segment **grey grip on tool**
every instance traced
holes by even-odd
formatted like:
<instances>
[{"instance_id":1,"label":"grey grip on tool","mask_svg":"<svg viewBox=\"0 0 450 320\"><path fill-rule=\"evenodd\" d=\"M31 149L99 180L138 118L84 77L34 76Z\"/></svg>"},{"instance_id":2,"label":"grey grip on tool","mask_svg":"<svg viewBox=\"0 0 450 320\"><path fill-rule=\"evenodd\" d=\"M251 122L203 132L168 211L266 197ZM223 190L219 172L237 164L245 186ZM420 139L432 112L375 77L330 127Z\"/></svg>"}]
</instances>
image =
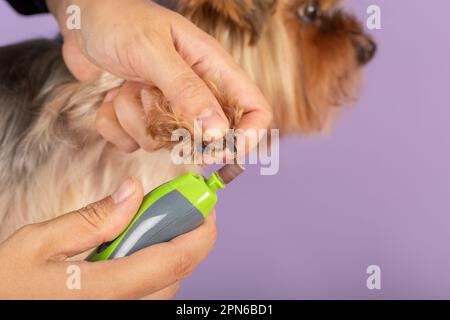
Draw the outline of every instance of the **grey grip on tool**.
<instances>
[{"instance_id":1,"label":"grey grip on tool","mask_svg":"<svg viewBox=\"0 0 450 320\"><path fill-rule=\"evenodd\" d=\"M152 245L169 241L180 235L191 231L203 224L204 218L200 211L194 206L178 191L174 190L155 202L144 212L140 216L134 223L131 228L111 255L111 259L119 258L128 256L141 249L148 247ZM97 253L102 252L110 244L105 244L98 248Z\"/></svg>"}]
</instances>

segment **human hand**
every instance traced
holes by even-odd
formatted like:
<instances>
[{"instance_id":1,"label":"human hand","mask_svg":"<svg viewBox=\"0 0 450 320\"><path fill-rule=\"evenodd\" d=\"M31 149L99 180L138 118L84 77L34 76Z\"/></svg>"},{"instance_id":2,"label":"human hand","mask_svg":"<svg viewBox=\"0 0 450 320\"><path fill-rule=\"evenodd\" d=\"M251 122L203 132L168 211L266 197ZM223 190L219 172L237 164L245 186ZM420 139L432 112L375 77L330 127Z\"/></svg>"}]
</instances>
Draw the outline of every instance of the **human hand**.
<instances>
[{"instance_id":1,"label":"human hand","mask_svg":"<svg viewBox=\"0 0 450 320\"><path fill-rule=\"evenodd\" d=\"M78 5L81 10L81 29L69 31L65 27L67 16L65 12L69 2L65 0L47 0L48 6L59 21L65 39L63 53L66 64L78 79L85 80L98 76L102 69L129 81L123 87L110 93L98 112L97 129L104 138L126 152L133 152L140 148L150 151L154 150L154 144L147 133L145 116L140 97L141 91L150 86L159 88L172 105L174 111L184 115L187 120L201 120L204 130L214 128L223 133L230 126L217 99L205 84L206 79L216 85L233 101L243 109L244 115L237 129L265 129L270 125L272 114L268 103L258 88L215 39L208 35L182 16L151 1L145 0L111 0L107 1L71 0L70 4ZM255 141L249 141L245 149L239 152L247 152L256 146Z\"/></svg>"},{"instance_id":2,"label":"human hand","mask_svg":"<svg viewBox=\"0 0 450 320\"><path fill-rule=\"evenodd\" d=\"M188 276L213 248L216 239L215 214L205 220L204 224L195 230L166 243L160 244L141 250L130 256L114 260L97 262L77 261L67 261L68 258L77 255L115 238L127 225L139 207L143 197L142 187L139 182L129 179L110 197L79 210L67 214L50 221L26 226L18 231L0 245L0 299L136 299L146 297L150 299L166 299L172 297L177 291L180 280ZM68 277L67 271L70 266L79 266L81 288L70 290L66 285Z\"/></svg>"}]
</instances>

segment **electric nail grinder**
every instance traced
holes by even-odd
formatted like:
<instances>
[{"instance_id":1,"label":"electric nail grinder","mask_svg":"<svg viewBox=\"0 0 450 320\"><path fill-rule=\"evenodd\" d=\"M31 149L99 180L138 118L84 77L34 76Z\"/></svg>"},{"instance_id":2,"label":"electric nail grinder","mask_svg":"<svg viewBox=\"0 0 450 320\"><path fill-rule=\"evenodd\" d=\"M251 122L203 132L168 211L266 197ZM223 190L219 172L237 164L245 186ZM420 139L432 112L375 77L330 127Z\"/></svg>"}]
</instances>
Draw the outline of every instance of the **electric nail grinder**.
<instances>
[{"instance_id":1,"label":"electric nail grinder","mask_svg":"<svg viewBox=\"0 0 450 320\"><path fill-rule=\"evenodd\" d=\"M199 227L210 214L217 203L217 190L222 189L238 176L244 172L244 168L238 164L230 164L225 166L218 171L213 173L209 179L195 173L188 173L164 184L155 189L145 196L140 208L130 224L121 235L111 242L105 243L98 247L86 260L90 261L99 261L119 258L128 256L139 250L152 245L169 241L176 237L189 232Z\"/></svg>"}]
</instances>

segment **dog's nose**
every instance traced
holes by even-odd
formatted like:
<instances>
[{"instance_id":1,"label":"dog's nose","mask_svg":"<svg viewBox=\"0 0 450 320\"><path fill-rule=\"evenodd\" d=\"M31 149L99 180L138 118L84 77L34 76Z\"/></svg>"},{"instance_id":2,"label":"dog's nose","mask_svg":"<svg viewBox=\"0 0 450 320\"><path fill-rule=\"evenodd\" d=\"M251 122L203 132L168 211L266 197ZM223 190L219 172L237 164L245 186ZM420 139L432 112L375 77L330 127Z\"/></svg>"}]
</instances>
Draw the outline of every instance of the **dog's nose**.
<instances>
[{"instance_id":1,"label":"dog's nose","mask_svg":"<svg viewBox=\"0 0 450 320\"><path fill-rule=\"evenodd\" d=\"M376 53L377 49L377 45L372 39L368 37L364 37L359 40L356 44L357 58L360 65L365 65L372 60Z\"/></svg>"}]
</instances>

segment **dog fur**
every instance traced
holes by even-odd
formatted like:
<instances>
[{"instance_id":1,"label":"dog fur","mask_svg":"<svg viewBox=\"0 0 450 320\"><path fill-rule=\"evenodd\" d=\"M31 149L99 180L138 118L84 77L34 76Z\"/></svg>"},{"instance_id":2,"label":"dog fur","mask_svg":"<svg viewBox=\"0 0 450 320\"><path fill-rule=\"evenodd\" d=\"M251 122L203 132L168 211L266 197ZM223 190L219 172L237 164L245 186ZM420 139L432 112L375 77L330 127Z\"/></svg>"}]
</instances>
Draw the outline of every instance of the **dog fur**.
<instances>
[{"instance_id":1,"label":"dog fur","mask_svg":"<svg viewBox=\"0 0 450 320\"><path fill-rule=\"evenodd\" d=\"M106 74L94 82L86 84L76 82L63 63L60 43L49 40L36 40L0 48L0 182L3 187L0 191L0 241L23 225L47 220L107 196L127 177L136 175L143 183L146 191L189 170L198 170L193 166L177 166L171 163L169 156L170 136L173 129L187 127L181 116L173 114L170 105L159 92L148 121L149 135L161 143L161 150L150 153L139 151L132 154L121 154L102 139L95 130L95 113L107 91L121 85L122 80ZM338 8L340 0L172 0L170 5L183 15L216 38L256 82L273 107L274 115L273 127L286 134L294 133L309 134L322 131L329 123L335 110L355 97L359 82L361 68L375 55L375 43L354 17ZM240 107L227 100L226 95L213 88L233 125L241 117Z\"/></svg>"}]
</instances>

